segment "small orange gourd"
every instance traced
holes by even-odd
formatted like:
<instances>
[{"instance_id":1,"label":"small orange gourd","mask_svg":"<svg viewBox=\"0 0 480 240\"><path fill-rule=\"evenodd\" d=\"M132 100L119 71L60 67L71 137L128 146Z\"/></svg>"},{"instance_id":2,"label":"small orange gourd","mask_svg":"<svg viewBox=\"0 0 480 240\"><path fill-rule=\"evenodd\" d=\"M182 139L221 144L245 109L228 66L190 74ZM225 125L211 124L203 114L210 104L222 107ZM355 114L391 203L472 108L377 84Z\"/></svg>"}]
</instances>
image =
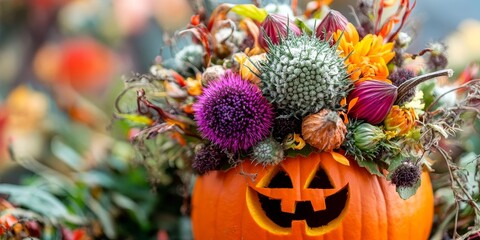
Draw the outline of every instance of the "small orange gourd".
<instances>
[{"instance_id":1,"label":"small orange gourd","mask_svg":"<svg viewBox=\"0 0 480 240\"><path fill-rule=\"evenodd\" d=\"M319 112L308 116L303 119L302 126L302 137L307 143L321 151L329 152L335 149L340 147L344 140L347 129L341 118L340 118L336 112L326 109L324 109Z\"/></svg>"},{"instance_id":2,"label":"small orange gourd","mask_svg":"<svg viewBox=\"0 0 480 240\"><path fill-rule=\"evenodd\" d=\"M365 169L358 167L354 161L350 161L350 166L343 165L334 160L330 152L313 153L308 157L287 158L276 166L253 165L248 159L236 167L227 171L214 171L198 178L193 192L192 211L193 234L195 239L253 239L257 240L274 239L365 240L387 240L423 240L428 238L431 228L433 216L433 192L428 173L423 173L420 187L415 195L407 200L402 200L398 195L393 185L384 179L368 173Z\"/></svg>"}]
</instances>

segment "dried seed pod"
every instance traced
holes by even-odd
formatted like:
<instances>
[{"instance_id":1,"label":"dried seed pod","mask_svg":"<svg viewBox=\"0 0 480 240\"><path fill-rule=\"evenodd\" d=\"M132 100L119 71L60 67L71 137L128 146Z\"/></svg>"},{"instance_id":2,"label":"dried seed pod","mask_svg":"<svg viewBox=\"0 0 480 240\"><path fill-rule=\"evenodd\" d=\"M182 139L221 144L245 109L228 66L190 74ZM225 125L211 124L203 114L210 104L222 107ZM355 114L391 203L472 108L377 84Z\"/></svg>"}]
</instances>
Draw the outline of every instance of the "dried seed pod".
<instances>
[{"instance_id":1,"label":"dried seed pod","mask_svg":"<svg viewBox=\"0 0 480 240\"><path fill-rule=\"evenodd\" d=\"M340 147L344 140L347 129L341 118L340 118L336 112L326 109L324 109L319 112L305 117L302 123L302 134L303 138L307 143L321 151L332 151L332 150Z\"/></svg>"},{"instance_id":2,"label":"dried seed pod","mask_svg":"<svg viewBox=\"0 0 480 240\"><path fill-rule=\"evenodd\" d=\"M202 75L202 83L205 87L206 86L211 82L218 79L224 75L226 71L225 70L222 66L217 65L213 65L205 69L205 70Z\"/></svg>"}]
</instances>

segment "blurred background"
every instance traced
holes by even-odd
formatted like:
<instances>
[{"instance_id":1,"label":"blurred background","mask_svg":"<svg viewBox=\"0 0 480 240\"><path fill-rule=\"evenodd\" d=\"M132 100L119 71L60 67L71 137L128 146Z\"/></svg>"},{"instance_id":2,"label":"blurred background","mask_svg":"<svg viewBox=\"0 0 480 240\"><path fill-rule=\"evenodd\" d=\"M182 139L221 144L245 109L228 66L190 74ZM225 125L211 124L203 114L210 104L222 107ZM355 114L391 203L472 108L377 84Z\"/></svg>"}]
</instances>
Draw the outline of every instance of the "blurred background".
<instances>
[{"instance_id":1,"label":"blurred background","mask_svg":"<svg viewBox=\"0 0 480 240\"><path fill-rule=\"evenodd\" d=\"M189 40L175 35L188 24L197 4L203 5L208 13L218 4L226 1L214 0L0 0L0 196L15 196L14 201L31 210L23 213L29 229L42 229L49 232L52 240L62 235L65 239L113 238L126 239L191 239L187 205L192 178L180 178L171 172L182 168L174 163L155 163L160 170L153 180L143 165L138 163L138 154L129 143L130 128L115 121L113 116L116 97L123 91L125 79L149 71L151 65L161 60L168 63L180 49L188 45ZM407 26L410 35L415 39L409 50L415 54L432 42L444 42L448 47L449 66L459 73L471 62L480 61L480 0L418 0ZM332 8L343 12L348 19L355 21L348 5L357 5L356 0L332 2ZM44 226L35 226L36 222L28 219L46 218ZM0 200L0 210L14 207ZM261 3L291 3L288 1L258 1ZM478 146L478 137L472 140L472 146ZM299 1L300 8L304 8L307 1ZM231 3L250 3L250 1L235 1Z\"/></svg>"}]
</instances>

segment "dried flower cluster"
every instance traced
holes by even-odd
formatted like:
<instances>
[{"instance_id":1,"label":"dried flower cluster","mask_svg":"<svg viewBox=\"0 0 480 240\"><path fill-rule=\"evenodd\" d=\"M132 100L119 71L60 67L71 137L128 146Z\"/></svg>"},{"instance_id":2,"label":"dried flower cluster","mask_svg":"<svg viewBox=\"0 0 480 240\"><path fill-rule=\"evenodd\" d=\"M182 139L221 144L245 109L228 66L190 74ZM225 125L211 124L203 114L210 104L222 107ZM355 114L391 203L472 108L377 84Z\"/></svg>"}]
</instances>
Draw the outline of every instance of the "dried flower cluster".
<instances>
[{"instance_id":1,"label":"dried flower cluster","mask_svg":"<svg viewBox=\"0 0 480 240\"><path fill-rule=\"evenodd\" d=\"M465 99L446 109L440 107L439 101L425 100L423 96L433 96L430 88L423 87L426 80L453 75L451 70L446 70L445 46L435 44L418 54L407 54L407 48L412 39L402 29L414 6L407 0L399 4L383 1L368 4L361 0L355 12L359 21L358 26L351 23L339 12L317 2L297 16L273 13L254 5L220 5L208 19L201 13L193 17L191 23L179 35L191 33L195 44L181 51L175 59L177 68L167 70L161 62L152 67L152 74L140 80L156 87L149 94L130 83L127 89L138 89L136 112L130 112L129 118L140 115L150 120L136 137L153 138L159 134L168 135L169 139L188 151L179 157L201 175L210 171L227 168L248 157L258 164L277 164L295 154L308 154L313 151L339 152L369 171L392 181L402 197L410 197L419 185L419 176L424 166L430 166L425 157L437 149L439 140L454 134L462 124L460 114L470 110L479 113L478 82L463 79L463 92L458 91L457 97ZM410 68L404 63L426 54L425 69ZM381 16L386 12L394 13L389 16Z\"/></svg>"}]
</instances>

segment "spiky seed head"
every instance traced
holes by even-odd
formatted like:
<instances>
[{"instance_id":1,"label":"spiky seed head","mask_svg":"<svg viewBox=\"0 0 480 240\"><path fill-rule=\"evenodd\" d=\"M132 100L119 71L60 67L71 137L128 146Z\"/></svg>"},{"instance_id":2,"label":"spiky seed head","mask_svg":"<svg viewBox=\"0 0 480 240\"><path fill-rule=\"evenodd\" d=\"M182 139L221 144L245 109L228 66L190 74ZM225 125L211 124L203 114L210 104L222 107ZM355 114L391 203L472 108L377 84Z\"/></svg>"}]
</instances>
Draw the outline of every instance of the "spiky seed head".
<instances>
[{"instance_id":1,"label":"spiky seed head","mask_svg":"<svg viewBox=\"0 0 480 240\"><path fill-rule=\"evenodd\" d=\"M284 159L284 151L280 143L276 141L272 138L268 138L260 142L253 147L252 156L253 161L260 164L267 165L275 165L277 164Z\"/></svg>"},{"instance_id":2,"label":"spiky seed head","mask_svg":"<svg viewBox=\"0 0 480 240\"><path fill-rule=\"evenodd\" d=\"M398 87L399 86L404 82L416 76L415 72L409 69L403 68L399 68L394 72L390 74L388 78L392 81L392 84ZM413 87L401 96L398 96L398 97L395 103L398 105L402 105L402 104L410 101L414 98L416 91L414 87Z\"/></svg>"},{"instance_id":3,"label":"spiky seed head","mask_svg":"<svg viewBox=\"0 0 480 240\"><path fill-rule=\"evenodd\" d=\"M204 89L202 94L194 105L195 119L198 125L198 129L203 137L211 141L221 147L234 152L241 150L246 150L268 136L272 126L274 114L271 106L268 102L262 95L258 87L243 79L236 73L228 72L218 80L212 82Z\"/></svg>"},{"instance_id":4,"label":"spiky seed head","mask_svg":"<svg viewBox=\"0 0 480 240\"><path fill-rule=\"evenodd\" d=\"M356 147L363 151L368 151L377 148L379 143L386 138L385 134L379 127L372 125L368 123L362 123L355 128L353 135L354 139L354 143Z\"/></svg>"},{"instance_id":5,"label":"spiky seed head","mask_svg":"<svg viewBox=\"0 0 480 240\"><path fill-rule=\"evenodd\" d=\"M205 69L205 70L202 74L202 84L206 86L210 82L218 79L225 74L226 71L225 70L222 66L218 65L214 65Z\"/></svg>"},{"instance_id":6,"label":"spiky seed head","mask_svg":"<svg viewBox=\"0 0 480 240\"><path fill-rule=\"evenodd\" d=\"M410 161L405 161L399 166L395 169L391 176L391 180L393 184L394 184L398 187L412 187L419 181L421 173L420 168L409 162Z\"/></svg>"},{"instance_id":7,"label":"spiky seed head","mask_svg":"<svg viewBox=\"0 0 480 240\"><path fill-rule=\"evenodd\" d=\"M438 70L443 69L447 66L448 62L448 59L446 55L447 47L444 43L436 42L429 44L429 49L431 49L430 55L428 59L427 60L427 66L428 66L430 70L434 71Z\"/></svg>"},{"instance_id":8,"label":"spiky seed head","mask_svg":"<svg viewBox=\"0 0 480 240\"><path fill-rule=\"evenodd\" d=\"M228 162L228 156L223 150L216 146L211 144L201 148L197 151L192 163L192 167L198 174L202 175L210 171L219 170L222 164Z\"/></svg>"},{"instance_id":9,"label":"spiky seed head","mask_svg":"<svg viewBox=\"0 0 480 240\"><path fill-rule=\"evenodd\" d=\"M347 78L347 74L343 60L337 55L335 47L330 47L329 42L321 41L314 37L305 35L297 36L291 34L279 44L269 46L269 51L266 56L266 60L260 63L261 81L261 88L264 95L270 102L274 103L279 110L286 114L278 117L288 117L293 116L302 117L311 113L315 113L325 108L334 109L338 107L340 100L346 96L351 87L351 81Z\"/></svg>"},{"instance_id":10,"label":"spiky seed head","mask_svg":"<svg viewBox=\"0 0 480 240\"><path fill-rule=\"evenodd\" d=\"M407 48L410 44L412 40L412 37L407 34L408 33L403 32L399 32L399 33L395 41L397 46L398 45L401 48Z\"/></svg>"},{"instance_id":11,"label":"spiky seed head","mask_svg":"<svg viewBox=\"0 0 480 240\"><path fill-rule=\"evenodd\" d=\"M175 63L175 69L182 73L186 73L190 71L194 68L201 69L201 68L203 64L203 56L205 52L204 51L203 47L200 45L194 44L196 45L190 45L185 47L176 54L174 59Z\"/></svg>"}]
</instances>

